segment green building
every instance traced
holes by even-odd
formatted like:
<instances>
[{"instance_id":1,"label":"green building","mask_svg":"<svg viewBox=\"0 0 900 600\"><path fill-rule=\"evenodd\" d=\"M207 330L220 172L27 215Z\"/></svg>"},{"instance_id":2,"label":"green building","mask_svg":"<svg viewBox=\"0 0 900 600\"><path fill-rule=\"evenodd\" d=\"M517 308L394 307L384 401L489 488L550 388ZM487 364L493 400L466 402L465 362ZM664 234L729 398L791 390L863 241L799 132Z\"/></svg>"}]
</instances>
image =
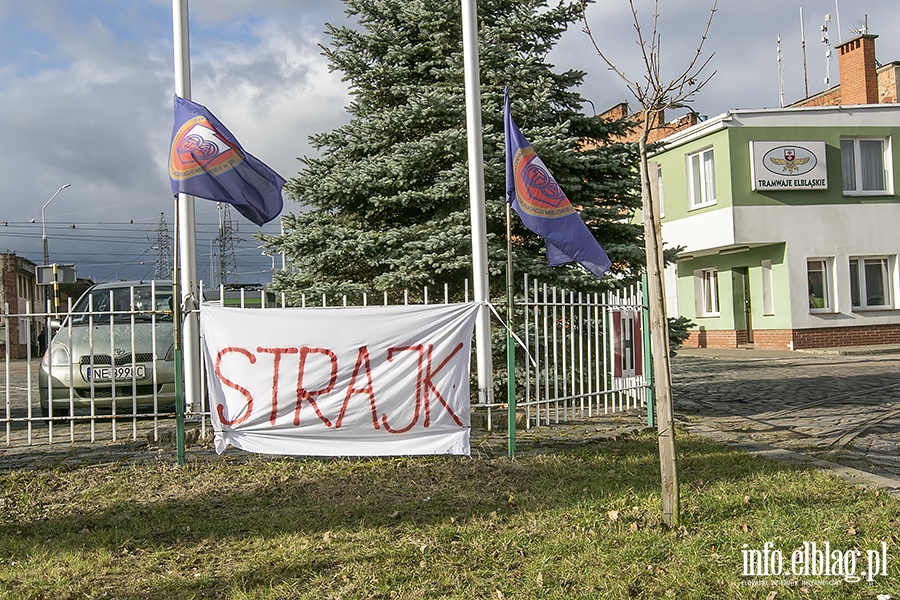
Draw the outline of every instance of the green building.
<instances>
[{"instance_id":1,"label":"green building","mask_svg":"<svg viewBox=\"0 0 900 600\"><path fill-rule=\"evenodd\" d=\"M873 35L862 35L839 46L842 85L787 108L729 111L665 137L654 161L653 177L662 208L663 240L668 247L683 247L674 266L667 271L667 309L670 315L684 315L696 324L685 347L812 348L867 344L900 343L900 286L897 260L900 249L900 205L895 178L900 165L893 151L894 136L900 135L900 106L897 102L897 62L876 69Z\"/></svg>"}]
</instances>

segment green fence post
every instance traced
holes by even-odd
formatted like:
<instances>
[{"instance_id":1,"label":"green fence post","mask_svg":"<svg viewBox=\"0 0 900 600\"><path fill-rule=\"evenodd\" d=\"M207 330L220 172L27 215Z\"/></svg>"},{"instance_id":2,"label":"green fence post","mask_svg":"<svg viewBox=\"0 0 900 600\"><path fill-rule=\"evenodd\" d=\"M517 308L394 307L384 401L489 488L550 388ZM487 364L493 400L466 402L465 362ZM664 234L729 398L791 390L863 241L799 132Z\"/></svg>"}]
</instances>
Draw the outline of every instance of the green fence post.
<instances>
[{"instance_id":1,"label":"green fence post","mask_svg":"<svg viewBox=\"0 0 900 600\"><path fill-rule=\"evenodd\" d=\"M176 453L177 463L180 467L185 465L185 416L184 383L182 345L182 334L181 319L182 315L179 282L179 274L176 267L173 279L173 311L175 374L175 400L176 422Z\"/></svg>"},{"instance_id":2,"label":"green fence post","mask_svg":"<svg viewBox=\"0 0 900 600\"><path fill-rule=\"evenodd\" d=\"M513 292L512 261L510 256L507 267L507 391L508 413L508 454L509 458L515 458L516 450L516 394L515 371L515 348L512 331L514 303ZM507 213L509 213L509 205L507 205Z\"/></svg>"},{"instance_id":3,"label":"green fence post","mask_svg":"<svg viewBox=\"0 0 900 600\"><path fill-rule=\"evenodd\" d=\"M510 458L515 458L516 450L516 423L515 358L515 349L512 336L508 331L507 336L507 369L508 377L507 386L508 408L508 454Z\"/></svg>"},{"instance_id":4,"label":"green fence post","mask_svg":"<svg viewBox=\"0 0 900 600\"><path fill-rule=\"evenodd\" d=\"M655 427L655 409L654 382L652 360L649 309L648 284L647 274L645 270L642 276L641 286L642 292L642 326L643 348L643 359L644 371L647 384L647 419L648 427L652 428Z\"/></svg>"}]
</instances>

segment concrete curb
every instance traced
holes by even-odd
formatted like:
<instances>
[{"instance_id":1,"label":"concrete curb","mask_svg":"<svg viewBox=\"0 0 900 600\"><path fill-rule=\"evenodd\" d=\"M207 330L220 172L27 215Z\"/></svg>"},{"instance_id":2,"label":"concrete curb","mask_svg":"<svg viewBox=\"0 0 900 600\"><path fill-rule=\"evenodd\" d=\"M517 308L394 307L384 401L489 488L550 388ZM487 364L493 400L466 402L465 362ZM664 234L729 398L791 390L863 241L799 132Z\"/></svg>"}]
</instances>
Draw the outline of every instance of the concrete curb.
<instances>
[{"instance_id":1,"label":"concrete curb","mask_svg":"<svg viewBox=\"0 0 900 600\"><path fill-rule=\"evenodd\" d=\"M875 355L896 354L900 353L900 345L878 345L876 346L863 346L808 349L795 350L797 352L807 354L833 355L844 356L860 356Z\"/></svg>"},{"instance_id":2,"label":"concrete curb","mask_svg":"<svg viewBox=\"0 0 900 600\"><path fill-rule=\"evenodd\" d=\"M754 455L771 460L811 467L815 467L830 471L841 479L851 484L868 489L879 489L900 500L900 481L890 478L870 473L814 457L764 444L733 434L720 431L705 425L677 419L678 425L686 431L729 446L737 448Z\"/></svg>"}]
</instances>

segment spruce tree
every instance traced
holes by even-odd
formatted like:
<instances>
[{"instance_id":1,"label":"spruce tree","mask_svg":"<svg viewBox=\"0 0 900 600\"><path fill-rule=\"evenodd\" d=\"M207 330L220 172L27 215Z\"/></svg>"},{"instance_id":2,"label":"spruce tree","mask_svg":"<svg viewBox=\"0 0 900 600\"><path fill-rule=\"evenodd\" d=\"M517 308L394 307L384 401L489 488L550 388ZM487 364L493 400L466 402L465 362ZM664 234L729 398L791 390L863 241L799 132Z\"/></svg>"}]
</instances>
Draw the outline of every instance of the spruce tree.
<instances>
[{"instance_id":1,"label":"spruce tree","mask_svg":"<svg viewBox=\"0 0 900 600\"><path fill-rule=\"evenodd\" d=\"M471 275L471 254L461 4L444 0L345 0L347 13L357 24L326 27L332 43L323 49L332 69L343 73L353 98L348 108L351 120L345 125L309 138L320 156L301 158L302 170L286 186L288 194L302 206L297 213L283 216L286 234L263 238L270 251L286 253L291 269L274 274L273 287L295 300L299 293L330 294L450 287L456 294ZM591 291L637 275L643 260L640 229L627 219L638 204L634 145L608 143L628 126L621 122L609 123L582 113L582 100L576 89L586 75L581 71L556 72L546 57L563 32L580 17L580 1L549 7L543 0L481 0L478 4L488 239L492 297L503 297L506 254L505 211L505 173L502 107L504 87L508 86L514 119L612 259L611 277L600 283L576 266L547 268L543 240L525 229L513 213L514 270L569 289Z\"/></svg>"}]
</instances>

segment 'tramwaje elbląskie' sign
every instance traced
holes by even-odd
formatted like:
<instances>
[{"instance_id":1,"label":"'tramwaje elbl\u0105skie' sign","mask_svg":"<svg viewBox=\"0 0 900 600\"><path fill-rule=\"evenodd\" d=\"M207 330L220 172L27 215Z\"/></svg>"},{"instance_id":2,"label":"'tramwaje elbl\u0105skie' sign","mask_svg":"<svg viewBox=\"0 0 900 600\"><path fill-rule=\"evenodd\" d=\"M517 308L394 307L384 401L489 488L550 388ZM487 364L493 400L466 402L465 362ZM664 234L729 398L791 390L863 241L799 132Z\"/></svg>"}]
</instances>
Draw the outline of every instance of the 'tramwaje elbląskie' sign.
<instances>
[{"instance_id":1,"label":"'tramwaje elbl\u0105skie' sign","mask_svg":"<svg viewBox=\"0 0 900 600\"><path fill-rule=\"evenodd\" d=\"M752 141L751 146L751 190L758 191L823 190L828 188L827 177L825 143L821 141L776 141L772 142Z\"/></svg>"}]
</instances>

